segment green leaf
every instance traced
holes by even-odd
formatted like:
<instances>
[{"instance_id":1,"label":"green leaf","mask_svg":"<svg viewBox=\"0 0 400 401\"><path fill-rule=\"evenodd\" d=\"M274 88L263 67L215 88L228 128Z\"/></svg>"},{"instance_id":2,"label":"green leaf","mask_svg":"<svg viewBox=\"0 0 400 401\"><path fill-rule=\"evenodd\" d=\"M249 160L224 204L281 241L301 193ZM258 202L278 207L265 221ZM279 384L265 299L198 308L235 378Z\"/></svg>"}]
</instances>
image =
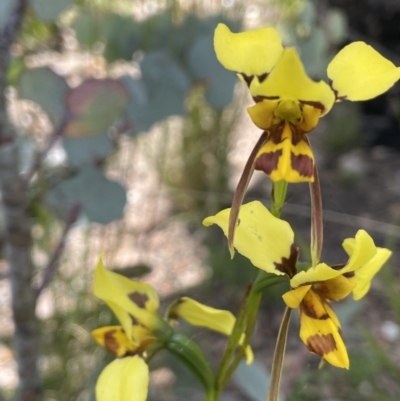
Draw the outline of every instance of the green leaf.
<instances>
[{"instance_id":1,"label":"green leaf","mask_svg":"<svg viewBox=\"0 0 400 401\"><path fill-rule=\"evenodd\" d=\"M236 80L235 74L225 69L218 61L216 57L213 45L213 35L199 37L193 45L188 55L186 62L193 79L204 82L206 86L205 98L212 107L216 109L221 109L225 107L231 102L233 95L233 91Z\"/></svg>"},{"instance_id":2,"label":"green leaf","mask_svg":"<svg viewBox=\"0 0 400 401\"><path fill-rule=\"evenodd\" d=\"M65 79L54 72L54 71L47 67L40 67L23 71L19 76L18 89L19 97L33 101L39 105L48 116L53 125L54 128L58 127L65 113L65 100L69 87Z\"/></svg>"},{"instance_id":3,"label":"green leaf","mask_svg":"<svg viewBox=\"0 0 400 401\"><path fill-rule=\"evenodd\" d=\"M38 19L42 20L44 22L50 23L55 21L62 12L64 11L74 3L74 0L31 0L31 5Z\"/></svg>"},{"instance_id":4,"label":"green leaf","mask_svg":"<svg viewBox=\"0 0 400 401\"><path fill-rule=\"evenodd\" d=\"M346 14L342 10L334 8L332 8L327 11L325 22L325 26L329 40L333 44L338 44L344 41L348 35L348 22Z\"/></svg>"},{"instance_id":5,"label":"green leaf","mask_svg":"<svg viewBox=\"0 0 400 401\"><path fill-rule=\"evenodd\" d=\"M142 80L135 80L125 76L123 80L130 94L131 100L127 108L126 116L132 127L130 134L135 135L140 132L147 131L154 124L172 115L183 115L186 113L184 104L186 96L190 87L190 81L186 73L181 66L169 57L165 51L157 51L147 53L141 62Z\"/></svg>"},{"instance_id":6,"label":"green leaf","mask_svg":"<svg viewBox=\"0 0 400 401\"><path fill-rule=\"evenodd\" d=\"M117 14L109 14L102 23L102 29L106 42L104 52L105 59L110 63L120 59L130 61L134 52L139 49L143 39L143 29L142 24L137 22L131 18L122 16Z\"/></svg>"},{"instance_id":7,"label":"green leaf","mask_svg":"<svg viewBox=\"0 0 400 401\"><path fill-rule=\"evenodd\" d=\"M266 368L255 360L251 365L247 365L246 363L242 362L238 367L234 374L234 379L236 384L248 398L252 401L265 401L269 385L270 379L270 375ZM281 401L285 400L281 395L280 400Z\"/></svg>"},{"instance_id":8,"label":"green leaf","mask_svg":"<svg viewBox=\"0 0 400 401\"><path fill-rule=\"evenodd\" d=\"M198 345L189 338L184 335L179 333L174 333L166 343L166 348L191 370L196 377L202 384L207 394L213 393L214 389L214 377L210 366L206 358Z\"/></svg>"},{"instance_id":9,"label":"green leaf","mask_svg":"<svg viewBox=\"0 0 400 401\"><path fill-rule=\"evenodd\" d=\"M65 137L62 139L62 143L67 155L68 164L73 167L80 167L84 165L91 165L96 164L108 156L114 147L114 143L108 133L104 133L94 136L73 138L69 137Z\"/></svg>"},{"instance_id":10,"label":"green leaf","mask_svg":"<svg viewBox=\"0 0 400 401\"><path fill-rule=\"evenodd\" d=\"M300 54L307 72L310 77L320 79L326 77L326 71L328 63L327 51L328 45L327 40L325 34L323 30L319 28L315 28L307 39L298 41L298 45L300 49Z\"/></svg>"},{"instance_id":11,"label":"green leaf","mask_svg":"<svg viewBox=\"0 0 400 401\"><path fill-rule=\"evenodd\" d=\"M87 167L76 175L61 182L49 191L46 196L46 203L58 214L64 219L67 217L72 206L78 203L82 206L83 212L87 216L90 221L102 224L107 224L122 217L126 201L126 191L120 184L114 181L107 179L100 170L94 167Z\"/></svg>"},{"instance_id":12,"label":"green leaf","mask_svg":"<svg viewBox=\"0 0 400 401\"><path fill-rule=\"evenodd\" d=\"M95 43L101 39L101 23L97 17L91 13L86 11L81 11L78 15L74 20L71 26L75 30L76 38L80 45L87 48L91 48Z\"/></svg>"},{"instance_id":13,"label":"green leaf","mask_svg":"<svg viewBox=\"0 0 400 401\"><path fill-rule=\"evenodd\" d=\"M4 29L6 25L13 8L13 6L15 2L14 0L3 0L1 1L0 2L0 33Z\"/></svg>"},{"instance_id":14,"label":"green leaf","mask_svg":"<svg viewBox=\"0 0 400 401\"><path fill-rule=\"evenodd\" d=\"M116 120L121 117L129 100L129 96L125 87L120 81L106 78L107 79L87 79L77 87L73 89L68 93L67 100L67 109L70 115L70 121L65 130L65 135L73 137L98 134L107 131Z\"/></svg>"}]
</instances>

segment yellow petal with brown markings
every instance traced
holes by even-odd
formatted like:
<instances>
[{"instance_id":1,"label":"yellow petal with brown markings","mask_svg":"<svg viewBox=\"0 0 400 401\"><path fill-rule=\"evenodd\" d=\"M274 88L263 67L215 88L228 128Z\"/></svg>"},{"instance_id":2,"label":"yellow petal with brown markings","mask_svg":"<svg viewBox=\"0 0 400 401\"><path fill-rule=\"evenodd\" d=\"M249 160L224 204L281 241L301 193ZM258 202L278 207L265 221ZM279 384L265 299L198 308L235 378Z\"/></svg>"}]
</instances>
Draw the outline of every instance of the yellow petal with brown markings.
<instances>
[{"instance_id":1,"label":"yellow petal with brown markings","mask_svg":"<svg viewBox=\"0 0 400 401\"><path fill-rule=\"evenodd\" d=\"M127 336L122 326L106 326L93 330L91 333L96 342L115 354L118 358L119 357L123 356L130 352L137 350L138 346L131 341Z\"/></svg>"},{"instance_id":2,"label":"yellow petal with brown markings","mask_svg":"<svg viewBox=\"0 0 400 401\"><path fill-rule=\"evenodd\" d=\"M314 179L314 155L309 145L301 136L296 138L295 126L285 122L274 132L270 132L267 141L260 150L256 158L255 169L260 170L267 174L274 182L282 180L293 183L302 182L312 182Z\"/></svg>"},{"instance_id":3,"label":"yellow petal with brown markings","mask_svg":"<svg viewBox=\"0 0 400 401\"><path fill-rule=\"evenodd\" d=\"M253 265L267 272L282 275L286 273L285 265L290 264L290 269L294 269L297 258L292 248L294 239L294 234L290 226L287 222L273 216L265 206L260 201L254 201L241 206L239 214L238 225L236 229L234 241L234 246L239 252L250 260ZM226 209L213 216L208 217L202 222L206 227L216 223L222 230L226 236L228 233L228 226L230 211L232 209Z\"/></svg>"},{"instance_id":4,"label":"yellow petal with brown markings","mask_svg":"<svg viewBox=\"0 0 400 401\"><path fill-rule=\"evenodd\" d=\"M300 337L310 351L319 355L324 358L327 362L334 366L349 369L349 360L346 348L342 338L340 327L336 316L331 308L327 304L322 302L318 295L312 291L309 291L300 306Z\"/></svg>"}]
</instances>

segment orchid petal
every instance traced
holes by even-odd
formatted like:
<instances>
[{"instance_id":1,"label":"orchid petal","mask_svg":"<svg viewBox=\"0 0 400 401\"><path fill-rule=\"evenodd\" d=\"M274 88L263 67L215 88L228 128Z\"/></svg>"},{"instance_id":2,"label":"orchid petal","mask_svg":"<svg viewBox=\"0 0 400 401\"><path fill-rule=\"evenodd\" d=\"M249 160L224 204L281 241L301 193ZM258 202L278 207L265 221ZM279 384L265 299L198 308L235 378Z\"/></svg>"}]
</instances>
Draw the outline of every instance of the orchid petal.
<instances>
[{"instance_id":1,"label":"orchid petal","mask_svg":"<svg viewBox=\"0 0 400 401\"><path fill-rule=\"evenodd\" d=\"M293 251L292 247L294 238L294 234L289 224L286 222L273 216L260 202L254 201L244 205L240 208L238 224L235 234L234 246L239 252L250 260L253 265L267 272L282 275L288 272L283 267L287 262L293 259ZM206 227L216 223L222 230L226 236L228 232L228 225L230 209L226 209L213 216L208 217L202 222Z\"/></svg>"},{"instance_id":2,"label":"orchid petal","mask_svg":"<svg viewBox=\"0 0 400 401\"><path fill-rule=\"evenodd\" d=\"M400 69L391 62L385 58L370 46L363 42L353 42L342 49L334 58L328 66L327 73L329 78L332 82L332 87L335 92L338 100L347 99L353 101L359 101L371 99L385 92L396 83L400 76Z\"/></svg>"},{"instance_id":3,"label":"orchid petal","mask_svg":"<svg viewBox=\"0 0 400 401\"><path fill-rule=\"evenodd\" d=\"M182 297L173 304L169 311L169 316L172 318L181 318L185 320L193 326L205 327L211 330L218 332L227 336L231 334L236 320L233 314L229 311L217 309L207 306L187 297ZM251 363L254 358L251 348L246 346L247 363Z\"/></svg>"},{"instance_id":4,"label":"orchid petal","mask_svg":"<svg viewBox=\"0 0 400 401\"><path fill-rule=\"evenodd\" d=\"M322 81L316 82L309 78L306 72L298 54L294 48L286 48L278 62L267 78L263 82L253 81L250 87L251 96L261 96L269 99L280 98L278 99L296 100L311 105L322 110L322 115L327 113L333 105L335 100L335 95L327 83Z\"/></svg>"},{"instance_id":5,"label":"orchid petal","mask_svg":"<svg viewBox=\"0 0 400 401\"><path fill-rule=\"evenodd\" d=\"M136 356L116 359L104 368L99 377L96 386L96 401L146 401L148 391L149 379L149 370L147 365L141 357Z\"/></svg>"}]
</instances>

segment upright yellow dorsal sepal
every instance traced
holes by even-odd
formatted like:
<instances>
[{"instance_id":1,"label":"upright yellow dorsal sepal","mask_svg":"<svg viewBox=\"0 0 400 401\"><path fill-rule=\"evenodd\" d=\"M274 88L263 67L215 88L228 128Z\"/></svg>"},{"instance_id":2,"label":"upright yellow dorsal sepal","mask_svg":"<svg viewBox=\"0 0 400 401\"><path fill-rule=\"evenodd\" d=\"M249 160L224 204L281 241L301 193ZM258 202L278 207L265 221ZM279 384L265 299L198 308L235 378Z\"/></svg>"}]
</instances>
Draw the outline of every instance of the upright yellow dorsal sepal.
<instances>
[{"instance_id":1,"label":"upright yellow dorsal sepal","mask_svg":"<svg viewBox=\"0 0 400 401\"><path fill-rule=\"evenodd\" d=\"M251 76L261 76L270 72L281 56L283 49L278 32L272 27L263 28L239 33L232 33L226 25L219 23L215 31L214 40L214 46L218 60L226 69Z\"/></svg>"}]
</instances>

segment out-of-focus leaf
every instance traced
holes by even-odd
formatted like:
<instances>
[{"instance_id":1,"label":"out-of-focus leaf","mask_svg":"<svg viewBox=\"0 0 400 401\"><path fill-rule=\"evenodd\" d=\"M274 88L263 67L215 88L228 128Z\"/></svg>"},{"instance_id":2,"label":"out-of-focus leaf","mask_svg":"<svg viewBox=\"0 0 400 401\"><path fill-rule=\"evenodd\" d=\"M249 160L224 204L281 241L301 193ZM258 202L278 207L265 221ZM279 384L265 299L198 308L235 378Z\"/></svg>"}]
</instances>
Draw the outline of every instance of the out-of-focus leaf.
<instances>
[{"instance_id":1,"label":"out-of-focus leaf","mask_svg":"<svg viewBox=\"0 0 400 401\"><path fill-rule=\"evenodd\" d=\"M135 135L139 133L148 131L152 125L156 122L149 111L149 100L146 87L143 80L134 79L129 76L124 76L120 78L126 87L129 93L130 100L127 106L125 114L125 118L129 126L129 135Z\"/></svg>"},{"instance_id":2,"label":"out-of-focus leaf","mask_svg":"<svg viewBox=\"0 0 400 401\"><path fill-rule=\"evenodd\" d=\"M65 79L54 72L54 71L47 67L40 67L26 70L21 73L19 78L18 89L19 97L33 101L39 105L48 116L54 127L58 127L65 113L65 105L67 92L69 91L69 87Z\"/></svg>"},{"instance_id":3,"label":"out-of-focus leaf","mask_svg":"<svg viewBox=\"0 0 400 401\"><path fill-rule=\"evenodd\" d=\"M4 0L0 1L0 33L4 28L9 18L10 14L12 10L12 7L15 2L14 0Z\"/></svg>"},{"instance_id":4,"label":"out-of-focus leaf","mask_svg":"<svg viewBox=\"0 0 400 401\"><path fill-rule=\"evenodd\" d=\"M234 379L236 384L249 399L253 401L265 401L270 381L270 374L261 364L256 361L255 360L252 364L248 365L246 363L242 362L238 367L234 374ZM279 398L280 401L284 401L284 399L281 395Z\"/></svg>"},{"instance_id":5,"label":"out-of-focus leaf","mask_svg":"<svg viewBox=\"0 0 400 401\"><path fill-rule=\"evenodd\" d=\"M359 313L363 306L363 302L355 302L352 300L350 300L346 302L343 302L337 306L335 306L335 311L343 328L347 326L351 323L354 316Z\"/></svg>"},{"instance_id":6,"label":"out-of-focus leaf","mask_svg":"<svg viewBox=\"0 0 400 401\"><path fill-rule=\"evenodd\" d=\"M82 11L74 20L71 26L75 31L76 38L81 45L85 47L90 48L101 38L101 25L100 21L96 17L96 16L86 11Z\"/></svg>"},{"instance_id":7,"label":"out-of-focus leaf","mask_svg":"<svg viewBox=\"0 0 400 401\"><path fill-rule=\"evenodd\" d=\"M143 39L143 28L141 23L135 21L131 18L122 16L115 14L109 14L102 24L102 30L106 42L104 52L105 59L110 63L120 59L131 61L133 54L139 47Z\"/></svg>"},{"instance_id":8,"label":"out-of-focus leaf","mask_svg":"<svg viewBox=\"0 0 400 401\"><path fill-rule=\"evenodd\" d=\"M143 49L147 51L151 51L168 48L170 43L171 37L174 27L172 20L172 14L171 10L167 10L159 14L152 16L145 21L142 26L143 36Z\"/></svg>"},{"instance_id":9,"label":"out-of-focus leaf","mask_svg":"<svg viewBox=\"0 0 400 401\"><path fill-rule=\"evenodd\" d=\"M348 23L347 18L344 12L339 9L332 8L327 11L327 15L325 21L325 29L326 27L328 37L330 42L334 44L338 44L346 39L348 35Z\"/></svg>"},{"instance_id":10,"label":"out-of-focus leaf","mask_svg":"<svg viewBox=\"0 0 400 401\"><path fill-rule=\"evenodd\" d=\"M303 7L300 13L298 18L299 18L300 23L305 24L311 27L315 25L316 19L316 15L317 17L315 6L312 2L313 1L306 1L303 3Z\"/></svg>"},{"instance_id":11,"label":"out-of-focus leaf","mask_svg":"<svg viewBox=\"0 0 400 401\"><path fill-rule=\"evenodd\" d=\"M13 86L17 86L18 84L18 79L22 71L26 70L26 66L24 57L20 57L16 58L11 58L9 67L7 71L7 81L8 85Z\"/></svg>"},{"instance_id":12,"label":"out-of-focus leaf","mask_svg":"<svg viewBox=\"0 0 400 401\"><path fill-rule=\"evenodd\" d=\"M69 137L64 137L62 140L63 146L67 155L68 164L73 167L80 167L84 165L94 165L108 156L114 147L113 142L107 132L99 135L75 138Z\"/></svg>"},{"instance_id":13,"label":"out-of-focus leaf","mask_svg":"<svg viewBox=\"0 0 400 401\"><path fill-rule=\"evenodd\" d=\"M300 49L300 54L304 64L306 70L309 76L320 79L326 76L326 70L328 62L327 51L328 44L324 32L319 28L315 28L307 39L297 41Z\"/></svg>"},{"instance_id":14,"label":"out-of-focus leaf","mask_svg":"<svg viewBox=\"0 0 400 401\"><path fill-rule=\"evenodd\" d=\"M120 81L111 79L87 79L77 87L73 89L68 93L67 100L67 108L71 119L65 130L65 136L75 137L98 134L107 131L112 124L122 115L129 100L129 96L125 87Z\"/></svg>"},{"instance_id":15,"label":"out-of-focus leaf","mask_svg":"<svg viewBox=\"0 0 400 401\"><path fill-rule=\"evenodd\" d=\"M47 193L46 200L47 204L59 214L62 218L66 218L72 206L77 203L81 204L83 211L90 221L102 224L107 224L122 217L126 201L126 191L120 184L114 181L107 179L100 170L94 167L89 167L82 170L79 174L72 178L66 179L53 188Z\"/></svg>"},{"instance_id":16,"label":"out-of-focus leaf","mask_svg":"<svg viewBox=\"0 0 400 401\"><path fill-rule=\"evenodd\" d=\"M53 22L57 19L60 14L73 4L74 0L31 0L31 4L34 11L38 19L48 23Z\"/></svg>"},{"instance_id":17,"label":"out-of-focus leaf","mask_svg":"<svg viewBox=\"0 0 400 401\"><path fill-rule=\"evenodd\" d=\"M214 49L212 35L199 37L192 47L187 59L187 64L193 78L199 81L203 81L207 87L205 97L209 104L216 109L221 109L228 105L231 101L233 96L233 91L236 80L235 74L223 68L221 64L217 60Z\"/></svg>"},{"instance_id":18,"label":"out-of-focus leaf","mask_svg":"<svg viewBox=\"0 0 400 401\"><path fill-rule=\"evenodd\" d=\"M142 77L142 81L130 79L128 77L124 78L131 96L131 100L127 108L126 116L132 127L129 135L135 135L140 132L147 131L154 124L169 116L176 115L184 115L185 111L184 102L188 91L190 87L190 81L186 73L181 66L170 58L165 51L155 51L146 54L141 63Z\"/></svg>"}]
</instances>

